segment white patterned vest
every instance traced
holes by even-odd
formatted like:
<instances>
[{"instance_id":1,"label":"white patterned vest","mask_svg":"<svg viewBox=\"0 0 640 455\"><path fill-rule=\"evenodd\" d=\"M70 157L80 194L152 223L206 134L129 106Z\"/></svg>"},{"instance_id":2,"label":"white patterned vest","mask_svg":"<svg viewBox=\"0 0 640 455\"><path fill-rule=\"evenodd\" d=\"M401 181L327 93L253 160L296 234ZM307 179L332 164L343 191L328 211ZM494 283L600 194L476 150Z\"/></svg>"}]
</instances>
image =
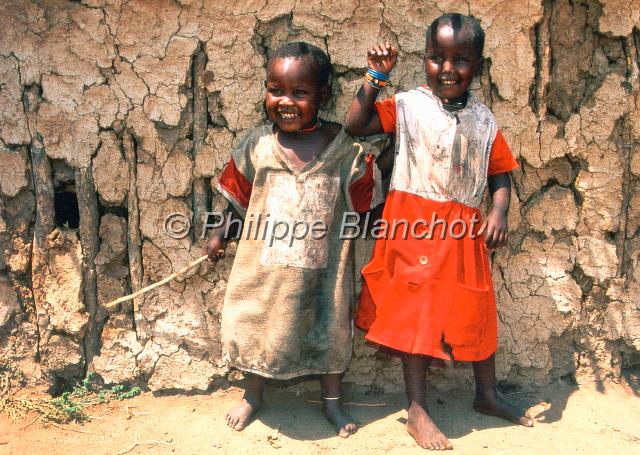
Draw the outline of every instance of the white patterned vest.
<instances>
[{"instance_id":1,"label":"white patterned vest","mask_svg":"<svg viewBox=\"0 0 640 455\"><path fill-rule=\"evenodd\" d=\"M396 155L390 190L406 192L437 201L456 201L474 208L479 207L486 184L490 151L498 129L495 118L489 109L471 94L464 109L451 113L443 108L440 100L428 88L420 87L395 96L397 114L396 121Z\"/></svg>"}]
</instances>

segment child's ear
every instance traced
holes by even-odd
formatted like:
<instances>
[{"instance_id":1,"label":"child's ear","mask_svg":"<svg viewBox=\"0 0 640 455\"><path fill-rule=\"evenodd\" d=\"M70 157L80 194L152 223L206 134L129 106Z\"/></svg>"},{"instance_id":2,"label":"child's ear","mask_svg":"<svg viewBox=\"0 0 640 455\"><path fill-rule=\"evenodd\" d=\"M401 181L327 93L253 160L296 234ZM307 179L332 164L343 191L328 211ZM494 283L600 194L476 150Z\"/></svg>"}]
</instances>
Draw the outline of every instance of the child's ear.
<instances>
[{"instance_id":1,"label":"child's ear","mask_svg":"<svg viewBox=\"0 0 640 455\"><path fill-rule=\"evenodd\" d=\"M481 75L483 71L484 63L485 60L484 57L481 57L478 62L477 65L476 71L475 72L474 77L477 77Z\"/></svg>"},{"instance_id":2,"label":"child's ear","mask_svg":"<svg viewBox=\"0 0 640 455\"><path fill-rule=\"evenodd\" d=\"M321 107L323 107L328 103L331 98L332 93L331 91L331 87L328 83L320 89L320 101Z\"/></svg>"}]
</instances>

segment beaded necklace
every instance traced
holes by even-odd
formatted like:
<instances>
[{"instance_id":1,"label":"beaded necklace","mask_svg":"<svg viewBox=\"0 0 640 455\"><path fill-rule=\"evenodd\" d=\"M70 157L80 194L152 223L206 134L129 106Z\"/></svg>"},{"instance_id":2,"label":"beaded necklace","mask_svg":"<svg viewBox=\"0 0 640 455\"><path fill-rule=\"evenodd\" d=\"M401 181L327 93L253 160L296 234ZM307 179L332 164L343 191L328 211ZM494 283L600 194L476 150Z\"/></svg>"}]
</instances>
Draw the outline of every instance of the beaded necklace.
<instances>
[{"instance_id":1,"label":"beaded necklace","mask_svg":"<svg viewBox=\"0 0 640 455\"><path fill-rule=\"evenodd\" d=\"M458 99L459 100L450 101L446 99L442 99L442 104L444 109L450 112L459 110L465 107L468 100L468 92L465 92L463 96Z\"/></svg>"},{"instance_id":2,"label":"beaded necklace","mask_svg":"<svg viewBox=\"0 0 640 455\"><path fill-rule=\"evenodd\" d=\"M464 95L457 100L451 102L446 99L442 99L442 105L444 109L448 112L452 113L456 119L456 123L459 124L460 120L455 112L464 108L468 100L468 92L465 92Z\"/></svg>"},{"instance_id":3,"label":"beaded necklace","mask_svg":"<svg viewBox=\"0 0 640 455\"><path fill-rule=\"evenodd\" d=\"M305 129L301 129L295 132L298 133L306 133L314 131L320 127L321 126L321 122L319 117L318 116L316 123L311 127Z\"/></svg>"}]
</instances>

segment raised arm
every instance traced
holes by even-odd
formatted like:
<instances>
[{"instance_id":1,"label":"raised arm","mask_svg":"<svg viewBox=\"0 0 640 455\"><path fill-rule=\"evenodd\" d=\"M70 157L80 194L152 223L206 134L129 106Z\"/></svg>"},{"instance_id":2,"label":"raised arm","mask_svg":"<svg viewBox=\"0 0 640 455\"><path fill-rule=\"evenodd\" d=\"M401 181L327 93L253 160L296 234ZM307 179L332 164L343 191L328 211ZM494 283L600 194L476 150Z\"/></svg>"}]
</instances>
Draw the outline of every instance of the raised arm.
<instances>
[{"instance_id":1,"label":"raised arm","mask_svg":"<svg viewBox=\"0 0 640 455\"><path fill-rule=\"evenodd\" d=\"M374 105L376 99L381 89L375 87L366 81L361 87L351 105L346 119L345 130L350 134L356 136L364 136L383 133L384 132ZM393 47L388 43L379 43L369 50L367 55L369 69L388 75L395 66L397 59L397 49Z\"/></svg>"}]
</instances>

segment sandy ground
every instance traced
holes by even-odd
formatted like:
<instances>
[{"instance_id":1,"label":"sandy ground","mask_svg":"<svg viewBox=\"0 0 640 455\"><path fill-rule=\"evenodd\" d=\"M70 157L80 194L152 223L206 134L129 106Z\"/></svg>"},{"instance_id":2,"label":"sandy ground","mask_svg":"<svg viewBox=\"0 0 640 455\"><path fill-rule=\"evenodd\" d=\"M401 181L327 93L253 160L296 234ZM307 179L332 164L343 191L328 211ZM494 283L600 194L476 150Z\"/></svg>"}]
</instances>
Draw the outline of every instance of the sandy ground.
<instances>
[{"instance_id":1,"label":"sandy ground","mask_svg":"<svg viewBox=\"0 0 640 455\"><path fill-rule=\"evenodd\" d=\"M306 402L317 398L317 393L269 388L264 407L255 421L242 433L227 429L224 420L225 411L241 397L241 391L237 387L201 395L153 396L150 392L130 400L89 407L92 422L60 428L33 421L33 415L15 425L0 415L0 454L111 454L239 454L244 455L267 454L405 454L422 452L404 430L406 415L403 396L396 393L371 398L353 389L347 399L360 403L385 403L380 407L349 406L350 411L362 424L360 431L347 440L337 437L320 412L319 405ZM444 394L436 392L430 393L430 406L433 417L454 445L454 453L465 454L640 454L640 393L638 386L612 384L577 386L564 384L530 393L515 392L508 395L509 399L531 406L530 412L536 419L535 428L518 427L494 418L477 414L470 409L471 393Z\"/></svg>"}]
</instances>

